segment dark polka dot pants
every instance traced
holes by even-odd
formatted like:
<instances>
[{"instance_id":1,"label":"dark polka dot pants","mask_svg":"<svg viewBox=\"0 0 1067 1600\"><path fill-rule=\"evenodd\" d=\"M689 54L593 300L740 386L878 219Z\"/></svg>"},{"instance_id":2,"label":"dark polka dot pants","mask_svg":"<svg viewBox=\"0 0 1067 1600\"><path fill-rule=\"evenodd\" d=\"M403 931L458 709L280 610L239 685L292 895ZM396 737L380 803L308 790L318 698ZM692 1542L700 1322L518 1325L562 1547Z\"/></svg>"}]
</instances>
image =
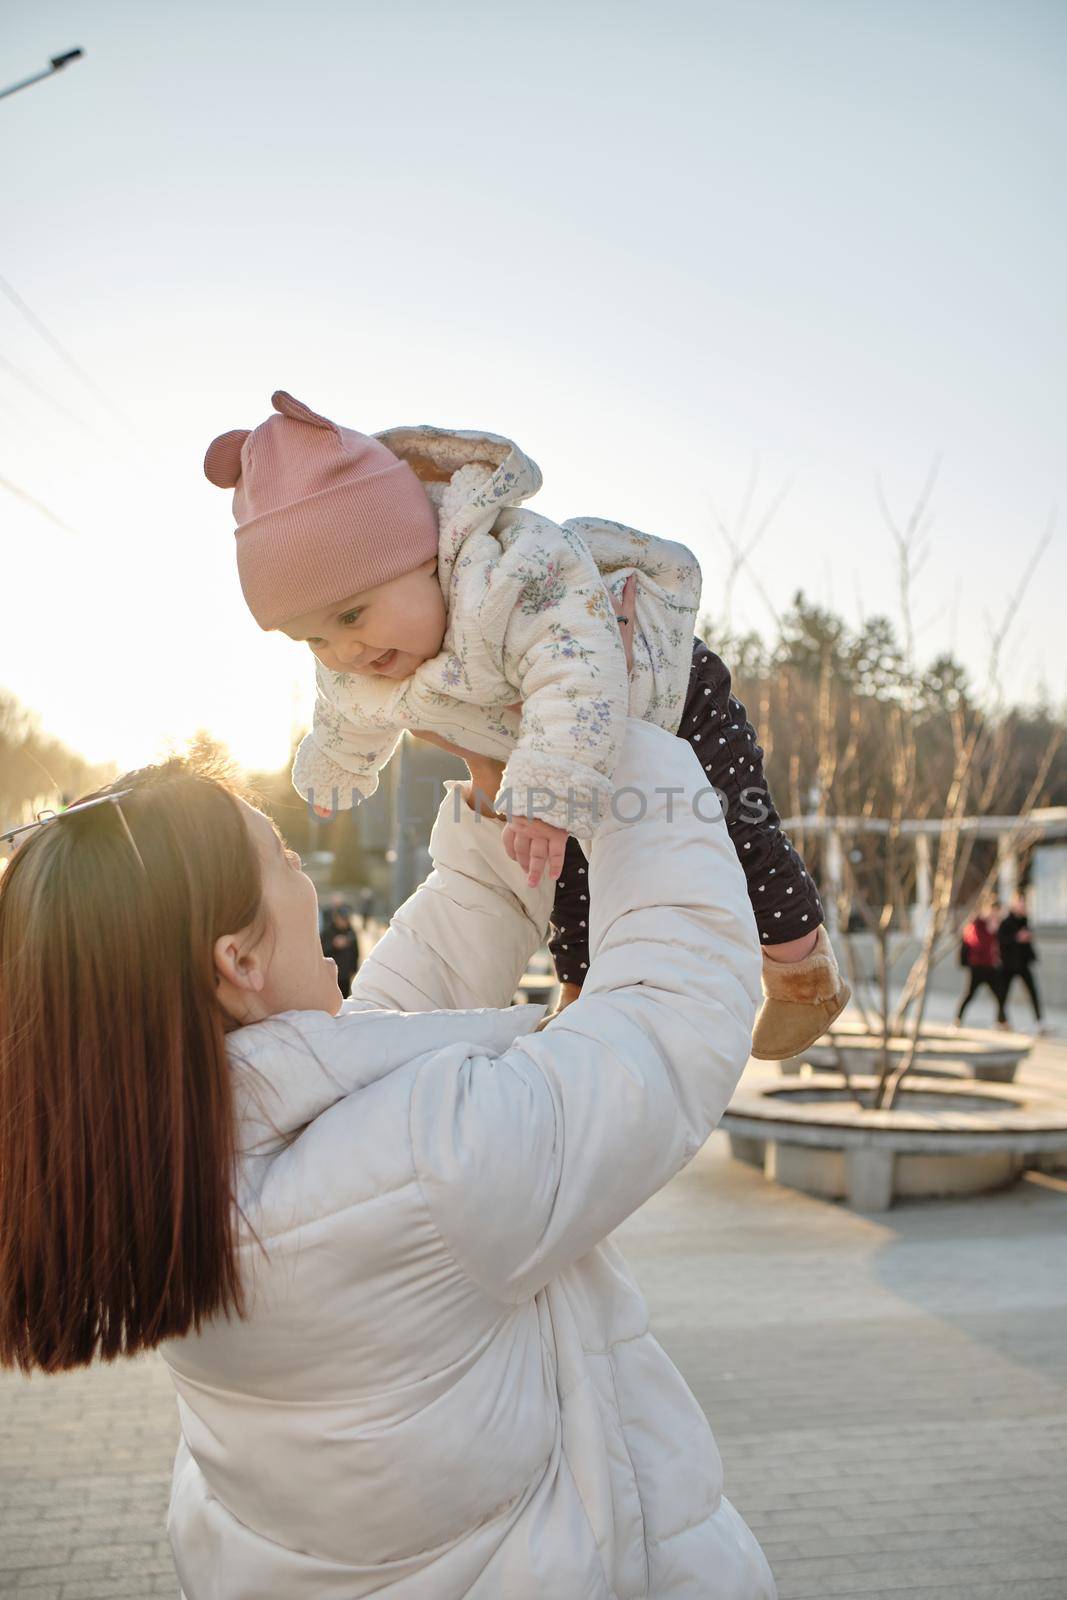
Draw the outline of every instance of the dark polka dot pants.
<instances>
[{"instance_id":1,"label":"dark polka dot pants","mask_svg":"<svg viewBox=\"0 0 1067 1600\"><path fill-rule=\"evenodd\" d=\"M724 797L728 831L744 871L762 944L784 944L816 929L824 920L820 897L804 863L784 833L763 773L763 752L743 704L733 695L729 668L700 640L695 641L687 698L677 735L692 745L710 785ZM563 868L556 890L549 947L559 980L581 987L588 967L588 865L582 849L573 838L568 841Z\"/></svg>"}]
</instances>

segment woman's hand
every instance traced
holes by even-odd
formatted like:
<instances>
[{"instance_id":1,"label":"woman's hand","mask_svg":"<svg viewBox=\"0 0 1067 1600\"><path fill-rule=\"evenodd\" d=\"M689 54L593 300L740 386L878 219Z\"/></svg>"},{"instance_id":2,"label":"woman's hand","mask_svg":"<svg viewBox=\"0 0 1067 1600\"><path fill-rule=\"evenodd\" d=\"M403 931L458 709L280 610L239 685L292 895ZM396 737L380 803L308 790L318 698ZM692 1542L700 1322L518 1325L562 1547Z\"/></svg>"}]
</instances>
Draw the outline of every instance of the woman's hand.
<instances>
[{"instance_id":1,"label":"woman's hand","mask_svg":"<svg viewBox=\"0 0 1067 1600\"><path fill-rule=\"evenodd\" d=\"M633 647L635 623L634 618L634 609L636 590L636 576L632 573L628 578L618 599L609 595L618 620L628 671L632 673L634 662Z\"/></svg>"}]
</instances>

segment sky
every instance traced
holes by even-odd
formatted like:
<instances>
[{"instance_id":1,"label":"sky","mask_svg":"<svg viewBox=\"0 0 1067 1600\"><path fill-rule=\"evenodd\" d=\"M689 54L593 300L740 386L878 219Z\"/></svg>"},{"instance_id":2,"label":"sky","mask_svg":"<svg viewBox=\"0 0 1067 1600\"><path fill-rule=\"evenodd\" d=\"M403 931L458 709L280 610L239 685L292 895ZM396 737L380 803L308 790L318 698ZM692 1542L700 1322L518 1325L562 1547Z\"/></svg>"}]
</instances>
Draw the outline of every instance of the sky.
<instances>
[{"instance_id":1,"label":"sky","mask_svg":"<svg viewBox=\"0 0 1067 1600\"><path fill-rule=\"evenodd\" d=\"M414 422L482 429L514 437L545 472L535 507L552 518L600 514L691 545L703 564L705 610L723 619L726 555L716 518L734 528L754 476L749 528L789 488L732 596L731 623L768 633L798 588L856 623L877 612L899 618L895 561L875 490L905 519L935 458L941 463L914 613L921 658L952 648L982 683L991 630L1058 505L1060 520L1008 639L1005 690L1018 699L1067 694L1066 228L1062 189L1067 126L1067 7L1058 0L657 0L534 0L526 5L426 0L139 4L27 0L4 7L0 83L15 82L75 45L86 59L0 103L5 201L0 273L78 366L75 372L5 296L0 307L0 683L89 758L135 766L206 727L252 767L280 767L311 702L312 662L303 648L259 630L243 606L234 563L229 497L202 478L202 454L215 433L263 421L276 386L361 432Z\"/></svg>"}]
</instances>

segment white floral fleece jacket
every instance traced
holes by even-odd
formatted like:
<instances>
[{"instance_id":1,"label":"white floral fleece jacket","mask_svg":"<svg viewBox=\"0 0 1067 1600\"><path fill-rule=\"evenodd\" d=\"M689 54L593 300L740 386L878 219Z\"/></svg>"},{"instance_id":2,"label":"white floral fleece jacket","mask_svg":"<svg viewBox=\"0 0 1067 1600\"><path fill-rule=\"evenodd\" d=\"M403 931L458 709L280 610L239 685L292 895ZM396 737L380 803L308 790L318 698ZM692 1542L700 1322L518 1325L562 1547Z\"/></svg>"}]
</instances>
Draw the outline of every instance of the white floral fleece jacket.
<instances>
[{"instance_id":1,"label":"white floral fleece jacket","mask_svg":"<svg viewBox=\"0 0 1067 1600\"><path fill-rule=\"evenodd\" d=\"M558 525L520 505L541 487L541 470L510 441L495 435L418 426L388 430L376 436L415 469L437 509L440 529L438 575L447 608L447 627L440 653L403 681L332 672L319 665L313 726L297 752L292 775L296 789L322 807L344 808L370 795L403 730L428 730L506 763L497 805L587 838L610 801L611 785L627 714L677 731L688 681L700 585L699 564L687 548L608 521L582 517ZM634 669L628 682L624 651L608 592L618 595L631 571L636 574Z\"/></svg>"}]
</instances>

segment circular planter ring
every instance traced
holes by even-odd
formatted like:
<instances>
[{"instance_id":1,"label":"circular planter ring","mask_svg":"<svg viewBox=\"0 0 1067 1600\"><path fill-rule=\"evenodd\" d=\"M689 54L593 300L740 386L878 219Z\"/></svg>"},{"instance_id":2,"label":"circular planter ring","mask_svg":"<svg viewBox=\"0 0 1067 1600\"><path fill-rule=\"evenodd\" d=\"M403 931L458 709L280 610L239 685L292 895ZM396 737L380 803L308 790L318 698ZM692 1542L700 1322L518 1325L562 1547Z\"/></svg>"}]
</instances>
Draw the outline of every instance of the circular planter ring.
<instances>
[{"instance_id":1,"label":"circular planter ring","mask_svg":"<svg viewBox=\"0 0 1067 1600\"><path fill-rule=\"evenodd\" d=\"M935 1026L921 1030L914 1068L926 1075L966 1076L984 1082L1012 1083L1017 1070L1032 1050L1033 1038L1012 1032L962 1028L955 1032ZM862 1025L850 1021L843 1026L836 1024L832 1033L798 1056L781 1064L785 1075L797 1075L805 1065L820 1071L840 1073L838 1051L845 1070L851 1075L873 1071L882 1047L882 1035L866 1030ZM890 1035L889 1056L893 1066L901 1064L911 1043L902 1036Z\"/></svg>"},{"instance_id":2,"label":"circular planter ring","mask_svg":"<svg viewBox=\"0 0 1067 1600\"><path fill-rule=\"evenodd\" d=\"M930 1197L981 1192L1010 1183L1036 1158L1067 1155L1067 1103L1031 1088L909 1075L893 1110L871 1110L857 1105L836 1074L815 1074L796 1083L773 1082L738 1092L722 1120L735 1156L759 1167L773 1180L828 1198L844 1198L858 1211L887 1210L895 1196ZM852 1079L854 1089L872 1095L878 1079L866 1076Z\"/></svg>"}]
</instances>

